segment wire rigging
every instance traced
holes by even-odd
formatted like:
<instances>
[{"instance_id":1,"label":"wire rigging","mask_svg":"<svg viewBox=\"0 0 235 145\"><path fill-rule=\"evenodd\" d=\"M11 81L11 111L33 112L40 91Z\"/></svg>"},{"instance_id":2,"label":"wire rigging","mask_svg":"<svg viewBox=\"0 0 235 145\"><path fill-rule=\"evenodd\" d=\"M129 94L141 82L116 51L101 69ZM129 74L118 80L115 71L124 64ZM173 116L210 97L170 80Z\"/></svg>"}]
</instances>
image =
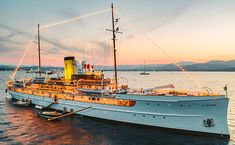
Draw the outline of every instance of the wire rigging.
<instances>
[{"instance_id":1,"label":"wire rigging","mask_svg":"<svg viewBox=\"0 0 235 145\"><path fill-rule=\"evenodd\" d=\"M104 66L106 66L108 61L107 54L107 29L105 32L105 47L104 60ZM105 69L104 67L103 69Z\"/></svg>"},{"instance_id":2,"label":"wire rigging","mask_svg":"<svg viewBox=\"0 0 235 145\"><path fill-rule=\"evenodd\" d=\"M179 65L168 53L155 42L141 29L136 25L132 23L118 11L115 8L116 13L120 16L121 16L124 21L132 27L134 28L148 40L156 47L160 49L162 53L166 55L176 67L177 67L183 72L196 84L198 88L201 88L201 86L199 82L194 79L190 73L186 71L186 69Z\"/></svg>"}]
</instances>

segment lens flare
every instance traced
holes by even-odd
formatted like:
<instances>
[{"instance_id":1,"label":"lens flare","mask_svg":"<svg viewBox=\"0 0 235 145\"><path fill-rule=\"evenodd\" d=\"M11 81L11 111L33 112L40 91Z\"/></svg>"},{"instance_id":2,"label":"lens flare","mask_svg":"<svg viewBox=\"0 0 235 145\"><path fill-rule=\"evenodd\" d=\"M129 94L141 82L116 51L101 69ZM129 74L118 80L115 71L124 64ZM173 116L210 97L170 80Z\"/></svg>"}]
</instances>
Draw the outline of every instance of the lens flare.
<instances>
[{"instance_id":1,"label":"lens flare","mask_svg":"<svg viewBox=\"0 0 235 145\"><path fill-rule=\"evenodd\" d=\"M30 47L33 42L34 38L35 38L36 34L37 31L35 29L35 31L32 36L32 37L26 46L26 47L22 56L15 70L11 76L10 77L12 81L15 77L16 75L16 74L24 59Z\"/></svg>"},{"instance_id":2,"label":"lens flare","mask_svg":"<svg viewBox=\"0 0 235 145\"><path fill-rule=\"evenodd\" d=\"M110 10L110 8L106 9L104 9L99 11L88 14L82 16L76 17L70 19L57 22L49 24L42 26L41 25L41 29L49 28L55 26L71 22L76 21L89 17L101 14Z\"/></svg>"}]
</instances>

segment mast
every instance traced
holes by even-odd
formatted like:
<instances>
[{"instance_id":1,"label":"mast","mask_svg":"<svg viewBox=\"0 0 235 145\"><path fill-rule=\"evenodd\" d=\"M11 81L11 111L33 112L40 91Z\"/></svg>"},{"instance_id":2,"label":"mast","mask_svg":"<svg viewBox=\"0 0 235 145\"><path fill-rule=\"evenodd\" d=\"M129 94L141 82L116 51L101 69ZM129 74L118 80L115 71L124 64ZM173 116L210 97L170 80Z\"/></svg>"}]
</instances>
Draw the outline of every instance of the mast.
<instances>
[{"instance_id":1,"label":"mast","mask_svg":"<svg viewBox=\"0 0 235 145\"><path fill-rule=\"evenodd\" d=\"M39 77L41 77L41 54L40 49L41 51L40 46L40 34L39 29L40 25L38 23L38 43L37 41L38 47L38 54L39 58L38 56L39 62L38 70L39 72Z\"/></svg>"},{"instance_id":2,"label":"mast","mask_svg":"<svg viewBox=\"0 0 235 145\"><path fill-rule=\"evenodd\" d=\"M115 87L116 91L118 88L118 84L116 83L118 83L117 78L117 71L116 56L116 46L115 42L116 36L115 35L114 20L114 6L112 2L111 6L112 12L112 27L113 39L112 37L113 43L114 57L114 62L115 76Z\"/></svg>"}]
</instances>

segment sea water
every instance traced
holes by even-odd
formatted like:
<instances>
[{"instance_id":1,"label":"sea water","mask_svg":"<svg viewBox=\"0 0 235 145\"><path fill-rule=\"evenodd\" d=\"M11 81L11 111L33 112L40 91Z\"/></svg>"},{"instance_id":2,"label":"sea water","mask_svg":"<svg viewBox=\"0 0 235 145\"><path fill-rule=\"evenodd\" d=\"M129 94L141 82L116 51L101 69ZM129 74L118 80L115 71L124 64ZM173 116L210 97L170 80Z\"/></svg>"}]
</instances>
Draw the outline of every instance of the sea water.
<instances>
[{"instance_id":1,"label":"sea water","mask_svg":"<svg viewBox=\"0 0 235 145\"><path fill-rule=\"evenodd\" d=\"M163 85L173 84L176 88L181 90L188 89L194 91L207 87L214 92L225 94L223 88L227 83L228 87L228 96L230 99L228 113L228 122L231 138L228 140L217 137L209 137L206 135L201 135L201 136L163 130L155 127L146 127L101 120L97 119L84 117L79 115L62 119L57 121L50 122L45 119L37 117L37 110L33 108L25 108L12 105L6 98L10 98L9 94L5 93L6 82L9 78L9 75L13 72L0 72L0 144L76 144L87 145L91 144L98 145L145 145L158 144L171 145L178 144L183 145L187 145L191 144L198 145L212 144L219 145L235 144L235 72L190 72L186 73L182 72L150 72L150 75L139 75L140 72L122 71L118 73L119 83L128 84L130 88L150 88ZM105 76L113 77L114 72L105 72ZM24 77L25 72L18 72L17 77Z\"/></svg>"}]
</instances>

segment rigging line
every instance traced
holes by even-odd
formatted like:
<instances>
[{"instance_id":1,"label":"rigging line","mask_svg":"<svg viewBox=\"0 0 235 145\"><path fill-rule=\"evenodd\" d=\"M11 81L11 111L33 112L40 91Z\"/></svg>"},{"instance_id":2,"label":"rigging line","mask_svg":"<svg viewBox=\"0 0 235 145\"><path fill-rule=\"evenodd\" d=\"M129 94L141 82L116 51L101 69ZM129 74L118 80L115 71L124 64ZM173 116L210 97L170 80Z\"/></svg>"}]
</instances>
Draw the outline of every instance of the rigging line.
<instances>
[{"instance_id":1,"label":"rigging line","mask_svg":"<svg viewBox=\"0 0 235 145\"><path fill-rule=\"evenodd\" d=\"M105 40L108 42L106 42L107 56L107 66L109 66L109 56L111 48L110 49L111 43L110 45L111 41L109 41L106 40L112 40L111 39L111 33L107 33L107 39Z\"/></svg>"},{"instance_id":2,"label":"rigging line","mask_svg":"<svg viewBox=\"0 0 235 145\"><path fill-rule=\"evenodd\" d=\"M122 32L120 35L119 44L120 49L122 45Z\"/></svg>"},{"instance_id":3,"label":"rigging line","mask_svg":"<svg viewBox=\"0 0 235 145\"><path fill-rule=\"evenodd\" d=\"M107 52L107 29L105 32L105 55L104 59L105 63L104 61L104 68L105 66L104 70L106 68L108 60L107 55L108 57Z\"/></svg>"},{"instance_id":4,"label":"rigging line","mask_svg":"<svg viewBox=\"0 0 235 145\"><path fill-rule=\"evenodd\" d=\"M104 25L106 28L107 23L106 18L107 20L107 15L105 14L103 19L100 19L101 24L99 26L96 32L95 42L100 43L101 43L103 42L99 42L98 39L99 38L101 37L96 37L104 34L102 33L104 32L103 29ZM101 65L104 67L101 68L105 69L106 63L106 45L107 41L106 43L107 29L105 32L105 36L104 40L105 38L104 51L105 51L103 55L103 58L105 58L101 61ZM99 48L100 47L97 47L97 51Z\"/></svg>"},{"instance_id":5,"label":"rigging line","mask_svg":"<svg viewBox=\"0 0 235 145\"><path fill-rule=\"evenodd\" d=\"M121 49L122 36L122 34L121 32L118 36L117 47L118 50Z\"/></svg>"},{"instance_id":6,"label":"rigging line","mask_svg":"<svg viewBox=\"0 0 235 145\"><path fill-rule=\"evenodd\" d=\"M91 45L92 49L91 47L92 51L91 49L92 52L91 53L92 57L91 55L92 59L91 61L92 61L93 68L94 66L94 40Z\"/></svg>"},{"instance_id":7,"label":"rigging line","mask_svg":"<svg viewBox=\"0 0 235 145\"><path fill-rule=\"evenodd\" d=\"M32 36L32 37L28 43L27 44L23 54L15 70L10 77L11 81L12 80L15 78L16 74L24 59L30 47L33 42L35 35L36 37L37 30L35 30L35 31Z\"/></svg>"},{"instance_id":8,"label":"rigging line","mask_svg":"<svg viewBox=\"0 0 235 145\"><path fill-rule=\"evenodd\" d=\"M168 53L155 42L143 31L137 26L136 25L132 23L118 11L115 8L115 10L119 16L120 15L123 19L123 20L131 26L135 28L138 32L147 38L153 45L161 50L172 62L173 63L183 72L196 84L198 88L202 88L201 87L200 83L193 78L192 75L189 74L186 70L186 69L179 65Z\"/></svg>"},{"instance_id":9,"label":"rigging line","mask_svg":"<svg viewBox=\"0 0 235 145\"><path fill-rule=\"evenodd\" d=\"M83 61L85 59L84 56L84 39L83 37L82 47L83 57Z\"/></svg>"},{"instance_id":10,"label":"rigging line","mask_svg":"<svg viewBox=\"0 0 235 145\"><path fill-rule=\"evenodd\" d=\"M97 15L105 12L110 11L110 8L106 8L108 9L105 9L98 11L88 14L81 16L76 17L69 19L53 23L41 26L41 29L49 28L54 26L59 25L70 22L80 20L88 17Z\"/></svg>"},{"instance_id":11,"label":"rigging line","mask_svg":"<svg viewBox=\"0 0 235 145\"><path fill-rule=\"evenodd\" d=\"M115 37L117 37L117 42L116 40L117 44L117 50L119 50L119 51L115 52L118 54L118 52L120 52L120 44L121 40L122 33L121 33ZM119 55L117 55L117 62L120 62L120 58Z\"/></svg>"}]
</instances>

